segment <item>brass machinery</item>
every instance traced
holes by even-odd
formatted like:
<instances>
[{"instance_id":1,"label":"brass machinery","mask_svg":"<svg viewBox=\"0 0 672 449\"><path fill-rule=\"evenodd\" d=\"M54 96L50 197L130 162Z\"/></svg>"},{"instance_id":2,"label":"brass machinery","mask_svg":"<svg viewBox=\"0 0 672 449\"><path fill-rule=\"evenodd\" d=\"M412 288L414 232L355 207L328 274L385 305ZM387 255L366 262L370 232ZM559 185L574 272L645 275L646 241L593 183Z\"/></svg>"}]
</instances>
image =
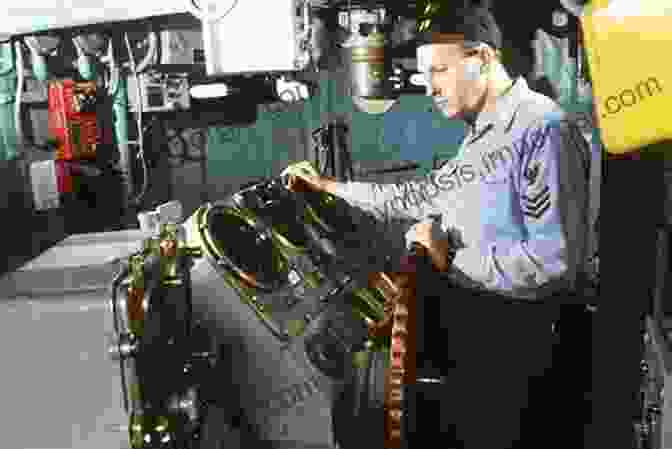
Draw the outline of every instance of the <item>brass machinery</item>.
<instances>
[{"instance_id":1,"label":"brass machinery","mask_svg":"<svg viewBox=\"0 0 672 449\"><path fill-rule=\"evenodd\" d=\"M192 448L199 437L202 416L205 405L201 397L200 378L204 370L210 369L213 357L207 342L192 321L190 290L190 266L193 257L199 257L199 250L186 247L177 225L163 225L158 236L145 240L142 251L131 256L113 282L111 303L114 317L115 343L109 350L120 365L124 406L129 416L129 442L131 448Z\"/></svg>"},{"instance_id":2,"label":"brass machinery","mask_svg":"<svg viewBox=\"0 0 672 449\"><path fill-rule=\"evenodd\" d=\"M121 364L123 389L130 421L129 436L132 449L156 447L197 447L209 400L218 401L202 381L210 370L223 366L240 397L230 405L240 409L262 440L278 443L296 440L333 448L333 417L320 417L319 409L331 408L355 368L370 353L381 354L389 348L389 339L370 340L367 324L384 319L385 292L368 283L367 256L360 247L361 221L354 220L351 207L331 195L312 192L292 193L279 177L251 186L217 203L203 205L181 225L164 225L158 236L147 240L143 251L133 256L114 282L112 299L117 338L114 351ZM229 356L219 357L215 342L231 346L240 345Z\"/></svg>"}]
</instances>

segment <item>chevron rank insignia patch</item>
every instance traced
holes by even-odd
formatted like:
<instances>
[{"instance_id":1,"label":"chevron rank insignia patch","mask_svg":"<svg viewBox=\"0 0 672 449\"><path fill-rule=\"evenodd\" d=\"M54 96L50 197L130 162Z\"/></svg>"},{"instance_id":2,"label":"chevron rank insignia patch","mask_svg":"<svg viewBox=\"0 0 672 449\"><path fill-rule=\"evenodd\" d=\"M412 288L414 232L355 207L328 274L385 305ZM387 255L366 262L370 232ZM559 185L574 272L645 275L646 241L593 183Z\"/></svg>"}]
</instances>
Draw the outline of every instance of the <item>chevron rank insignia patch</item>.
<instances>
[{"instance_id":1,"label":"chevron rank insignia patch","mask_svg":"<svg viewBox=\"0 0 672 449\"><path fill-rule=\"evenodd\" d=\"M524 215L535 219L539 219L550 209L551 203L551 194L549 186L545 186L542 190L532 196L524 195L522 197L522 211Z\"/></svg>"}]
</instances>

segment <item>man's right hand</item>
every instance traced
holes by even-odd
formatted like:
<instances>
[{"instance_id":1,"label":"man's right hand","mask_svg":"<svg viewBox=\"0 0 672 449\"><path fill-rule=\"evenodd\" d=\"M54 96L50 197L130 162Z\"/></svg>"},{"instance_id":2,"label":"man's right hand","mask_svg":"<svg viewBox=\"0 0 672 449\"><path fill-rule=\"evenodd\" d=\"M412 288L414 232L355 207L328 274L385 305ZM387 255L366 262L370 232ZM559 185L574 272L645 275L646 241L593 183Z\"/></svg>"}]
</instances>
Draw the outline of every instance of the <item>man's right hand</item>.
<instances>
[{"instance_id":1,"label":"man's right hand","mask_svg":"<svg viewBox=\"0 0 672 449\"><path fill-rule=\"evenodd\" d=\"M292 191L321 191L334 194L334 188L336 184L336 180L330 177L320 176L313 166L307 161L303 161L289 166L281 173L281 177L285 180L285 184L288 189Z\"/></svg>"},{"instance_id":2,"label":"man's right hand","mask_svg":"<svg viewBox=\"0 0 672 449\"><path fill-rule=\"evenodd\" d=\"M285 181L286 187L291 191L321 190L319 181L320 179L319 174L309 161L303 161L289 165L281 174L281 176Z\"/></svg>"},{"instance_id":3,"label":"man's right hand","mask_svg":"<svg viewBox=\"0 0 672 449\"><path fill-rule=\"evenodd\" d=\"M305 191L319 191L324 190L323 185L322 178L315 176L300 173L286 174L286 186L289 190L294 192Z\"/></svg>"}]
</instances>

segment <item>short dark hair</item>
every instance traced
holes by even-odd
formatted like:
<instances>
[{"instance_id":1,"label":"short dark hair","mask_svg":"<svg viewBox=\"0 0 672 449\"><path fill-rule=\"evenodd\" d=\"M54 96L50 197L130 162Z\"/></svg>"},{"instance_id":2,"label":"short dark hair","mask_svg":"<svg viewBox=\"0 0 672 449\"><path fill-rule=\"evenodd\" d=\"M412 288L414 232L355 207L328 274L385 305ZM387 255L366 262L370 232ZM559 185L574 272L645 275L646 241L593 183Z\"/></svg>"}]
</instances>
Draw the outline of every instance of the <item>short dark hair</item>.
<instances>
[{"instance_id":1,"label":"short dark hair","mask_svg":"<svg viewBox=\"0 0 672 449\"><path fill-rule=\"evenodd\" d=\"M502 37L500 29L491 13L487 8L479 7L467 7L443 11L428 19L431 22L426 30L419 30L418 37L418 44L421 45L443 42L442 36L459 34L463 36L464 41L471 42L482 42L489 45L494 49L499 51L502 47Z\"/></svg>"}]
</instances>

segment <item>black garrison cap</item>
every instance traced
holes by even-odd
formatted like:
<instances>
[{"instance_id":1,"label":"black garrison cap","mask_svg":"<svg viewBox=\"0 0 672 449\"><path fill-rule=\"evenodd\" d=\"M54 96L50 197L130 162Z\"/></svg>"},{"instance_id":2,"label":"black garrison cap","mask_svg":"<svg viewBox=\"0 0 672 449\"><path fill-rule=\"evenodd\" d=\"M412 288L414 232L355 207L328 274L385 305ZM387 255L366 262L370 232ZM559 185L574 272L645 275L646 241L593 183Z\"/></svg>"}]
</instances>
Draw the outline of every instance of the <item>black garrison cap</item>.
<instances>
[{"instance_id":1,"label":"black garrison cap","mask_svg":"<svg viewBox=\"0 0 672 449\"><path fill-rule=\"evenodd\" d=\"M460 7L453 9L447 9L439 12L432 18L428 29L418 34L417 39L418 46L433 43L456 42L456 35L463 35L459 38L468 41L483 42L488 44L496 50L500 50L502 46L502 36L499 27L490 11L482 7Z\"/></svg>"}]
</instances>

